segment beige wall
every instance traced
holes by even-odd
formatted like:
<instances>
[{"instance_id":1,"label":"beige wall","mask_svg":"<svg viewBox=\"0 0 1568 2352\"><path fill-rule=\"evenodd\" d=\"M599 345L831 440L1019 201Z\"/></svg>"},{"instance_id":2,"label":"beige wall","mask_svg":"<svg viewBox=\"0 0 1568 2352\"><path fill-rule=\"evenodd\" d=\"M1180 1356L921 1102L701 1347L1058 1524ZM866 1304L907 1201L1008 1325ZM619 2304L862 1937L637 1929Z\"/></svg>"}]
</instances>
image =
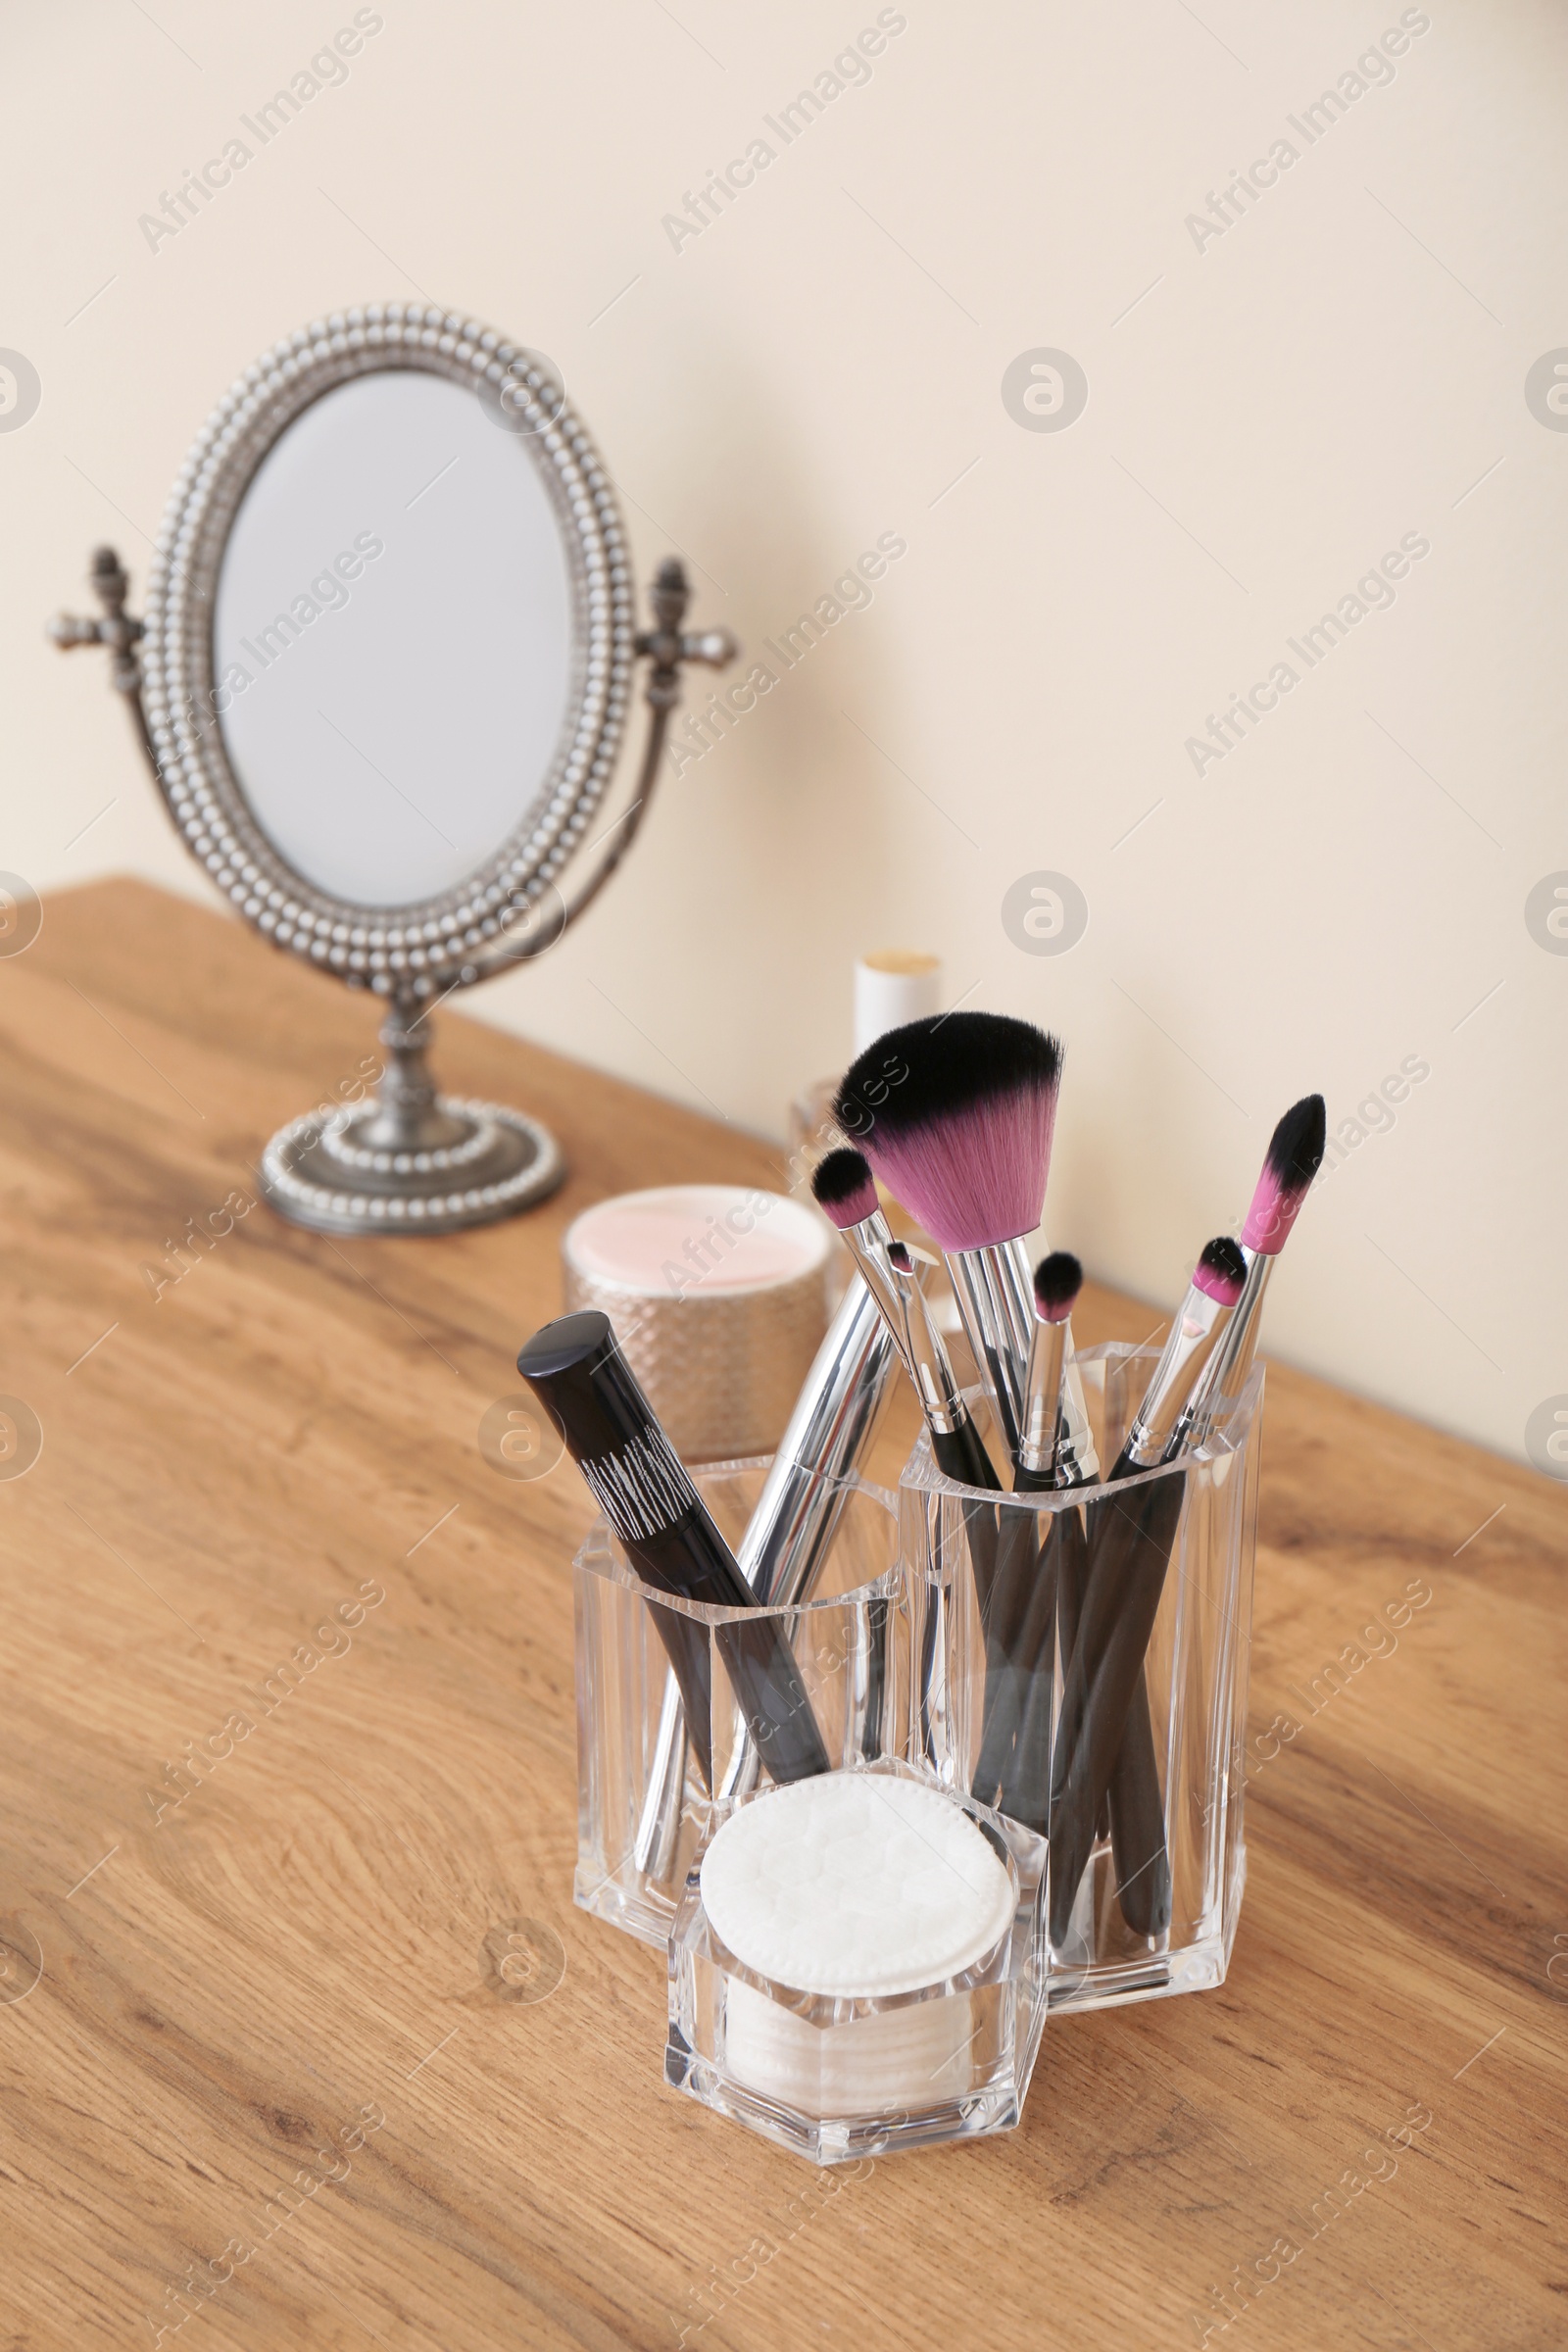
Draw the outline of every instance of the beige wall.
<instances>
[{"instance_id":1,"label":"beige wall","mask_svg":"<svg viewBox=\"0 0 1568 2352\"><path fill-rule=\"evenodd\" d=\"M844 1058L853 955L890 941L940 949L956 998L1042 1018L1069 1041L1051 1228L1097 1272L1167 1303L1205 1235L1240 1214L1277 1111L1321 1086L1336 1125L1406 1063L1429 1072L1325 1182L1294 1240L1269 1306L1277 1351L1512 1452L1541 1401L1568 1389L1561 1203L1568 964L1526 930L1527 894L1568 861L1561 680L1567 440L1526 408L1526 370L1568 338L1564 17L1544 0L1275 8L1245 0L1096 10L908 1L873 69L787 146L762 126L879 16L868 0L809 0L787 11L689 0L551 8L380 0L363 51L187 227L151 250L137 220L355 16L350 0L26 6L4 10L5 300L0 338L38 369L39 411L0 443L7 865L47 890L120 867L197 891L99 676L42 643L42 616L80 598L86 549L110 536L141 578L170 480L209 407L263 345L333 306L427 292L551 353L620 481L641 575L676 545L697 566L701 612L755 644L790 621L885 532L908 551L722 746L666 782L645 843L594 915L545 965L483 993L482 1015L775 1134L792 1090ZM1089 903L1087 935L1058 957L1021 953L1001 917L1008 886L1042 868L1071 876ZM1066 430L1025 430L1003 404L1004 371L1039 347L1064 349L1087 372L1088 408ZM1430 549L1315 668L1287 647L1410 533ZM760 134L779 151L728 212L676 246L662 217ZM1288 122L1399 24L1428 26L1313 144ZM1300 677L1240 746L1199 767L1187 740L1282 660ZM1187 219L1283 136L1298 156L1221 235Z\"/></svg>"}]
</instances>

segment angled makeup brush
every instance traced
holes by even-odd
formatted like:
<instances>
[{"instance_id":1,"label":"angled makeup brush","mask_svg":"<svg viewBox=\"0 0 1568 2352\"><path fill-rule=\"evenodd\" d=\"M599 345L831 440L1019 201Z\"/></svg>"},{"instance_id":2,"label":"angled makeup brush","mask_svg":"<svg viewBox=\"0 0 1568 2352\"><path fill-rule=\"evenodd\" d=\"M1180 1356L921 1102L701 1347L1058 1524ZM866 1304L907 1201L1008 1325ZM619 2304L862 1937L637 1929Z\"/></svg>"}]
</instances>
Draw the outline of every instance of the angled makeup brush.
<instances>
[{"instance_id":1,"label":"angled makeup brush","mask_svg":"<svg viewBox=\"0 0 1568 2352\"><path fill-rule=\"evenodd\" d=\"M1034 1319L1029 1264L1022 1240L1039 1225L1049 1170L1062 1059L1059 1042L1026 1021L991 1013L959 1011L912 1022L882 1037L851 1066L834 1101L834 1114L847 1132L856 1132L872 1168L942 1247L975 1362L991 1388L1009 1451L1015 1459L1021 1432L1024 1380Z\"/></svg>"},{"instance_id":2,"label":"angled makeup brush","mask_svg":"<svg viewBox=\"0 0 1568 2352\"><path fill-rule=\"evenodd\" d=\"M818 1203L844 1237L867 1289L880 1308L902 1355L925 1418L934 1459L944 1475L958 1484L995 1489L999 1482L955 1378L942 1340L934 1329L906 1250L899 1263L892 1254L897 1247L879 1206L870 1164L858 1151L846 1147L829 1153L812 1173L812 1192Z\"/></svg>"},{"instance_id":3,"label":"angled makeup brush","mask_svg":"<svg viewBox=\"0 0 1568 2352\"><path fill-rule=\"evenodd\" d=\"M1321 1094L1302 1098L1280 1119L1272 1136L1240 1240L1248 1276L1222 1349L1218 1352L1196 1405L1195 1424L1200 1431L1241 1396L1250 1374L1256 1348L1263 1296L1275 1261L1282 1250L1322 1163L1326 1145L1326 1106Z\"/></svg>"}]
</instances>

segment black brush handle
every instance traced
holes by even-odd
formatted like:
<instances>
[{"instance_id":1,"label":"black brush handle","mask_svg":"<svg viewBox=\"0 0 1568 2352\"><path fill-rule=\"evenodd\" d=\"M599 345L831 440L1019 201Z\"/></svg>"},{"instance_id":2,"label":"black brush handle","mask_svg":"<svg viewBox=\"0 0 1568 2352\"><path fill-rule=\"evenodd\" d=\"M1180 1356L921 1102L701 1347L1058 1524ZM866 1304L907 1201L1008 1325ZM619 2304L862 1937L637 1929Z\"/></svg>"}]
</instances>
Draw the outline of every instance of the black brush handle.
<instances>
[{"instance_id":1,"label":"black brush handle","mask_svg":"<svg viewBox=\"0 0 1568 2352\"><path fill-rule=\"evenodd\" d=\"M1127 1733L1097 1819L1097 1836L1111 1836L1115 1873L1124 1919L1134 1934L1156 1936L1168 1925L1170 1913L1170 1873L1163 1827L1163 1800L1153 1746L1146 1679L1141 1665L1129 1708ZM1097 1609L1089 1634L1090 1646L1080 1663L1073 1658L1077 1638L1076 1622L1064 1632L1063 1658L1067 1664L1072 1705L1064 1692L1063 1721L1058 1737L1068 1740L1057 1763L1067 1762L1079 1728L1074 1709L1090 1688L1107 1626L1103 1609ZM1104 1599L1123 1547L1125 1526L1109 1499L1096 1507L1091 1538ZM1143 1467L1124 1445L1107 1483L1116 1484Z\"/></svg>"},{"instance_id":2,"label":"black brush handle","mask_svg":"<svg viewBox=\"0 0 1568 2352\"><path fill-rule=\"evenodd\" d=\"M1058 1945L1065 1939L1077 1889L1093 1848L1095 1827L1116 1766L1159 1603L1185 1494L1185 1479L1172 1475L1101 1506L1100 1544L1092 1543L1091 1574L1076 1648L1068 1674L1054 1761L1051 1820L1051 1936Z\"/></svg>"},{"instance_id":3,"label":"black brush handle","mask_svg":"<svg viewBox=\"0 0 1568 2352\"><path fill-rule=\"evenodd\" d=\"M887 1692L887 1655L890 1603L886 1597L874 1597L866 1605L867 1674L866 1700L860 1740L860 1754L867 1759L874 1759L883 1752L884 1717Z\"/></svg>"},{"instance_id":4,"label":"black brush handle","mask_svg":"<svg viewBox=\"0 0 1568 2352\"><path fill-rule=\"evenodd\" d=\"M973 1420L965 1417L953 1432L929 1431L933 1456L943 1475L957 1484L1000 1492L1000 1483ZM961 1506L983 1623L990 1612L998 1563L998 1534L996 1509L989 1504L966 1496Z\"/></svg>"},{"instance_id":5,"label":"black brush handle","mask_svg":"<svg viewBox=\"0 0 1568 2352\"><path fill-rule=\"evenodd\" d=\"M1034 1585L1016 1634L1009 1692L1013 1706L1010 1723L998 1708L982 1761L1001 1775L1000 1809L1042 1835L1047 1822L1052 1710L1054 1696L1056 1620L1063 1578L1070 1575L1074 1545L1081 1538L1081 1517L1076 1507L1054 1513L1046 1520L1037 1554Z\"/></svg>"},{"instance_id":6,"label":"black brush handle","mask_svg":"<svg viewBox=\"0 0 1568 2352\"><path fill-rule=\"evenodd\" d=\"M1075 1643L1088 1578L1088 1539L1084 1509L1077 1507L1055 1514L1048 1538L1051 1560L1049 1584L1051 1611L1030 1622L1029 1676L1011 1771L1004 1794L1003 1809L1041 1835L1047 1834L1051 1817L1052 1712L1054 1693L1054 1666L1058 1647L1065 1668Z\"/></svg>"},{"instance_id":7,"label":"black brush handle","mask_svg":"<svg viewBox=\"0 0 1568 2352\"><path fill-rule=\"evenodd\" d=\"M708 1639L703 1625L684 1614L650 1600L646 1605L649 1616L663 1646L680 1691L685 1723L705 1788L711 1794L713 1788L711 1740L711 1674ZM645 1583L655 1581L643 1570Z\"/></svg>"},{"instance_id":8,"label":"black brush handle","mask_svg":"<svg viewBox=\"0 0 1568 2352\"><path fill-rule=\"evenodd\" d=\"M970 1791L987 1806L1000 1803L1018 1724L1026 1698L1025 1686L1037 1645L1028 1629L1029 1614L1036 1601L1043 1567L1036 1513L1000 1504L996 1574L982 1621L986 1651L981 1745Z\"/></svg>"},{"instance_id":9,"label":"black brush handle","mask_svg":"<svg viewBox=\"0 0 1568 2352\"><path fill-rule=\"evenodd\" d=\"M1065 1684L1076 1647L1089 1582L1091 1551L1098 1520L1092 1509L1079 1516L1072 1541L1065 1553L1058 1589L1057 1638ZM1103 1808L1097 1822L1096 1835L1099 1839L1109 1837L1109 1814ZM1045 1828L1046 1812L1042 1806L1040 1827Z\"/></svg>"},{"instance_id":10,"label":"black brush handle","mask_svg":"<svg viewBox=\"0 0 1568 2352\"><path fill-rule=\"evenodd\" d=\"M1152 1734L1146 1674L1140 1666L1118 1753L1108 1786L1107 1799L1117 1897L1127 1927L1136 1935L1156 1937L1169 1926L1171 1915L1171 1874L1165 1837L1163 1802Z\"/></svg>"},{"instance_id":11,"label":"black brush handle","mask_svg":"<svg viewBox=\"0 0 1568 2352\"><path fill-rule=\"evenodd\" d=\"M974 1420L966 1414L952 1432L929 1429L932 1454L942 1474L956 1484L1001 1492L1000 1482Z\"/></svg>"},{"instance_id":12,"label":"black brush handle","mask_svg":"<svg viewBox=\"0 0 1568 2352\"><path fill-rule=\"evenodd\" d=\"M982 1742L970 1791L982 1801L1014 1815L1018 1777L1011 1763L1023 1721L1030 1707L1039 1661L1054 1642L1055 1558L1058 1547L1054 1530L1048 1530L1043 1544L1035 1515L1002 1506L997 1592L986 1625L987 1662ZM1054 1473L1015 1466L1013 1494L1054 1492ZM1026 1773L1023 1786L1033 1788L1035 1776Z\"/></svg>"},{"instance_id":13,"label":"black brush handle","mask_svg":"<svg viewBox=\"0 0 1568 2352\"><path fill-rule=\"evenodd\" d=\"M966 1413L952 1432L928 1428L933 1457L942 1474L955 1483L1001 1493L1001 1485L974 1421ZM989 1627L999 1577L999 1531L996 1507L973 1497L965 1497L960 1505L973 1574L981 1625Z\"/></svg>"}]
</instances>

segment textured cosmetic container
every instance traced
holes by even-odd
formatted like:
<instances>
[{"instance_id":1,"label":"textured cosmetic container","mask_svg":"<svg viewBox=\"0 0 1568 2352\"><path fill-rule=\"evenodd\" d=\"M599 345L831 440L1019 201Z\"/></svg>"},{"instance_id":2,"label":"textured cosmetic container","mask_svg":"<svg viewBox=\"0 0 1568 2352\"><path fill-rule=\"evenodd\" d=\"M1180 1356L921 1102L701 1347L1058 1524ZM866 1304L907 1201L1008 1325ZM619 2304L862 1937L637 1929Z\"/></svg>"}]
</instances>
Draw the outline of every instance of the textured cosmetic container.
<instances>
[{"instance_id":1,"label":"textured cosmetic container","mask_svg":"<svg viewBox=\"0 0 1568 2352\"><path fill-rule=\"evenodd\" d=\"M621 1348L676 1450L686 1462L740 1459L771 1451L782 1433L826 1326L831 1237L812 1209L775 1193L721 1186L681 1186L618 1196L582 1212L562 1241L565 1311L596 1307L610 1316Z\"/></svg>"}]
</instances>

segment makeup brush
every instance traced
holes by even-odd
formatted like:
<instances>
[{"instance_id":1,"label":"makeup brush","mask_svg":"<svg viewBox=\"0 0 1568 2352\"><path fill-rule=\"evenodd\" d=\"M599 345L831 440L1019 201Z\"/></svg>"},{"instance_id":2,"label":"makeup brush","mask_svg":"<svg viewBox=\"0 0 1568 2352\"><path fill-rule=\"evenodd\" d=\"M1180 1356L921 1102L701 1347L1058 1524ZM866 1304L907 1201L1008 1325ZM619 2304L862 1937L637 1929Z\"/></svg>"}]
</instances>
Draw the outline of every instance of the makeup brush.
<instances>
[{"instance_id":1,"label":"makeup brush","mask_svg":"<svg viewBox=\"0 0 1568 2352\"><path fill-rule=\"evenodd\" d=\"M867 1159L852 1147L830 1152L812 1173L813 1196L843 1236L868 1291L880 1306L920 1403L934 1462L945 1477L960 1485L995 1490L1001 1485L955 1378L944 1344L932 1325L910 1255L905 1246L895 1243L878 1203L874 1180ZM987 1628L998 1578L998 1527L995 1509L973 1494L960 1505L981 1626ZM923 1710L937 1634L937 1617L933 1611L925 1619L919 1681ZM926 1722L921 1736L929 1753L933 1732Z\"/></svg>"},{"instance_id":2,"label":"makeup brush","mask_svg":"<svg viewBox=\"0 0 1568 2352\"><path fill-rule=\"evenodd\" d=\"M1250 1374L1256 1348L1263 1297L1274 1263L1288 1239L1322 1163L1326 1146L1326 1109L1323 1096L1314 1094L1300 1100L1281 1118L1274 1130L1241 1236L1241 1250L1247 1266L1246 1285L1235 1311L1225 1345L1215 1360L1197 1406L1195 1422L1203 1429L1240 1397Z\"/></svg>"},{"instance_id":3,"label":"makeup brush","mask_svg":"<svg viewBox=\"0 0 1568 2352\"><path fill-rule=\"evenodd\" d=\"M1246 1266L1239 1246L1227 1235L1206 1244L1140 1410L1112 1474L1114 1479L1169 1459L1180 1451L1191 1421L1191 1398L1216 1347L1221 1344L1245 1284ZM1145 1672L1140 1663L1106 1794L1117 1897L1127 1925L1134 1933L1155 1937L1170 1924L1171 1879L1164 1831L1164 1809Z\"/></svg>"},{"instance_id":4,"label":"makeup brush","mask_svg":"<svg viewBox=\"0 0 1568 2352\"><path fill-rule=\"evenodd\" d=\"M992 1390L1009 1452L1015 1459L1021 1432L1024 1380L1034 1319L1029 1265L1022 1240L1040 1224L1054 1134L1062 1057L1057 1039L1019 1018L960 1011L909 1023L884 1036L851 1066L835 1100L833 1112L847 1132L856 1132L873 1170L942 1247L975 1362Z\"/></svg>"},{"instance_id":5,"label":"makeup brush","mask_svg":"<svg viewBox=\"0 0 1568 2352\"><path fill-rule=\"evenodd\" d=\"M1052 1774L1052 1936L1060 1941L1090 1850L1093 1821L1117 1765L1180 1519L1186 1480L1154 1480L1126 1505L1107 1496L1091 1531L1091 1571L1082 1626L1064 1690ZM1202 1287L1196 1279L1123 1452L1128 1472L1173 1458L1202 1436L1243 1392L1255 1349L1263 1290L1321 1163L1326 1132L1323 1097L1311 1096L1292 1106L1275 1127L1239 1246L1246 1274L1237 1292L1234 1262L1211 1244ZM1152 1829L1152 1793L1146 1785L1124 1811L1124 1838L1136 1885L1136 1850L1148 1847ZM1182 1327L1190 1320L1200 1324L1200 1337L1189 1345Z\"/></svg>"},{"instance_id":6,"label":"makeup brush","mask_svg":"<svg viewBox=\"0 0 1568 2352\"><path fill-rule=\"evenodd\" d=\"M1241 1248L1230 1236L1218 1236L1205 1245L1194 1271L1189 1291L1171 1325L1164 1348L1110 1477L1112 1481L1165 1461L1183 1448L1205 1374L1226 1341L1245 1291L1249 1268Z\"/></svg>"},{"instance_id":7,"label":"makeup brush","mask_svg":"<svg viewBox=\"0 0 1568 2352\"><path fill-rule=\"evenodd\" d=\"M1064 1690L1054 1766L1052 1826L1053 1937L1060 1940L1088 1853L1083 1807L1092 1802L1098 1813L1102 1776L1108 1789L1114 1857L1124 1916L1136 1932L1156 1934L1169 1922L1168 1867L1143 1664L1179 1522L1185 1480L1153 1481L1134 1511L1106 1501L1092 1537L1092 1577L1085 1621ZM1255 1352L1263 1292L1322 1161L1326 1136L1325 1101L1318 1094L1301 1099L1277 1122L1238 1247L1223 1238L1208 1244L1112 1477L1170 1460L1202 1435L1243 1393Z\"/></svg>"},{"instance_id":8,"label":"makeup brush","mask_svg":"<svg viewBox=\"0 0 1568 2352\"><path fill-rule=\"evenodd\" d=\"M1019 1445L1015 1462L1014 1492L1034 1492L1078 1482L1079 1448L1067 1426L1064 1374L1071 1350L1070 1315L1083 1282L1082 1264L1069 1252L1055 1251L1043 1258L1035 1270L1032 1287L1035 1318L1025 1372Z\"/></svg>"},{"instance_id":9,"label":"makeup brush","mask_svg":"<svg viewBox=\"0 0 1568 2352\"><path fill-rule=\"evenodd\" d=\"M755 1611L758 1601L654 1414L602 1311L590 1310L563 1317L539 1330L518 1353L518 1370L551 1416L628 1557L645 1582L680 1599ZM743 1616L712 1629L749 1732L774 1780L782 1783L825 1772L831 1767L792 1651L775 1619L766 1615L750 1625ZM708 1788L712 1790L711 1695L707 1641L698 1622L654 1603L655 1621L682 1690L688 1727Z\"/></svg>"},{"instance_id":10,"label":"makeup brush","mask_svg":"<svg viewBox=\"0 0 1568 2352\"><path fill-rule=\"evenodd\" d=\"M944 1344L932 1324L906 1250L898 1264L891 1255L896 1244L879 1206L871 1168L863 1154L851 1147L830 1152L811 1174L813 1197L844 1238L863 1281L882 1311L915 1389L939 1470L956 1484L994 1489L1000 1484L954 1376Z\"/></svg>"},{"instance_id":11,"label":"makeup brush","mask_svg":"<svg viewBox=\"0 0 1568 2352\"><path fill-rule=\"evenodd\" d=\"M1142 1517L1148 1497L1131 1506L1107 1496L1093 1507L1088 1534L1088 1575L1075 1627L1062 1609L1063 1689L1053 1776L1052 1832L1062 1927L1075 1889L1094 1844L1094 1826L1107 1802L1115 1870L1124 1916L1135 1933L1156 1935L1168 1924L1170 1884L1163 1827L1163 1810L1143 1662L1153 1615L1136 1644L1129 1629L1132 1586L1147 1593L1154 1563L1133 1557L1147 1537ZM1227 1332L1245 1283L1246 1265L1236 1242L1223 1235L1206 1244L1108 1483L1113 1484L1168 1460L1179 1451L1192 1422L1195 1396ZM1131 1653L1118 1660L1102 1700L1096 1679L1107 1646L1116 1642ZM1096 1751L1086 1763L1076 1752L1086 1739ZM1086 1822L1077 1809L1090 1801L1095 1811ZM1164 1563L1152 1588L1156 1608Z\"/></svg>"},{"instance_id":12,"label":"makeup brush","mask_svg":"<svg viewBox=\"0 0 1568 2352\"><path fill-rule=\"evenodd\" d=\"M1000 1512L999 1562L996 1592L988 1632L988 1691L985 1733L972 1789L990 1804L1008 1776L1008 1758L1030 1696L1033 1672L1054 1637L1056 1526L1054 1521L1041 1547L1035 1516L1018 1508ZM1068 1252L1054 1252L1036 1267L1033 1286L1035 1320L1023 1390L1020 1437L1013 1482L1013 1493L1043 1492L1071 1481L1077 1461L1065 1436L1064 1370L1070 1346L1070 1312L1083 1281L1080 1262Z\"/></svg>"},{"instance_id":13,"label":"makeup brush","mask_svg":"<svg viewBox=\"0 0 1568 2352\"><path fill-rule=\"evenodd\" d=\"M1044 1817L1057 1610L1068 1606L1075 1626L1084 1548L1081 1513L1068 1511L1051 1514L1041 1542L1035 1517L1016 1507L1000 1512L998 1640L1005 1657L1000 1672L988 1651L988 1680L998 1687L989 1710L973 1790L1018 1818ZM1069 1432L1072 1394L1065 1373L1071 1350L1070 1314L1083 1281L1078 1258L1060 1250L1040 1260L1033 1277L1034 1327L1024 1382L1020 1439L1013 1484L1014 1494L1036 1493L1082 1482L1088 1424Z\"/></svg>"}]
</instances>

